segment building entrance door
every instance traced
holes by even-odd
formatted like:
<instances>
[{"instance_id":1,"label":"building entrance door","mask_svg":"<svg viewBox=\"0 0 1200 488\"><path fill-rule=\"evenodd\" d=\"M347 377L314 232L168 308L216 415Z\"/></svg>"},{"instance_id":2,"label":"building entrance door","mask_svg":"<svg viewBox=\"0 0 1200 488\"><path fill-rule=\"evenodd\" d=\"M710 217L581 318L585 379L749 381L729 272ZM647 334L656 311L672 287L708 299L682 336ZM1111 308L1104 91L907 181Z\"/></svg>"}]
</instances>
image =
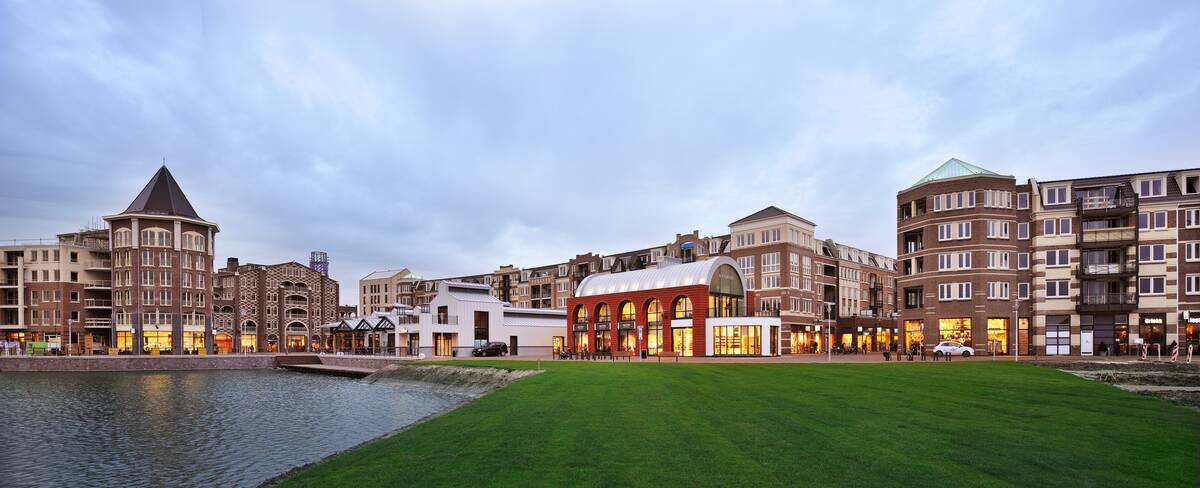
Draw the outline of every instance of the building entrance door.
<instances>
[{"instance_id":1,"label":"building entrance door","mask_svg":"<svg viewBox=\"0 0 1200 488\"><path fill-rule=\"evenodd\" d=\"M1081 355L1086 356L1093 356L1093 344L1094 338L1093 333L1093 329L1081 329Z\"/></svg>"},{"instance_id":2,"label":"building entrance door","mask_svg":"<svg viewBox=\"0 0 1200 488\"><path fill-rule=\"evenodd\" d=\"M512 335L514 336L510 336L509 350L509 354L513 356L518 356L518 336Z\"/></svg>"},{"instance_id":3,"label":"building entrance door","mask_svg":"<svg viewBox=\"0 0 1200 488\"><path fill-rule=\"evenodd\" d=\"M1070 330L1069 326L1063 325L1048 325L1046 328L1046 355L1070 355Z\"/></svg>"},{"instance_id":4,"label":"building entrance door","mask_svg":"<svg viewBox=\"0 0 1200 488\"><path fill-rule=\"evenodd\" d=\"M779 326L770 326L770 334L769 338L770 342L770 346L769 348L771 356L778 356L779 354L778 346L779 340Z\"/></svg>"},{"instance_id":5,"label":"building entrance door","mask_svg":"<svg viewBox=\"0 0 1200 488\"><path fill-rule=\"evenodd\" d=\"M562 353L564 345L564 338L561 336L554 336L552 339L552 354L556 357Z\"/></svg>"}]
</instances>

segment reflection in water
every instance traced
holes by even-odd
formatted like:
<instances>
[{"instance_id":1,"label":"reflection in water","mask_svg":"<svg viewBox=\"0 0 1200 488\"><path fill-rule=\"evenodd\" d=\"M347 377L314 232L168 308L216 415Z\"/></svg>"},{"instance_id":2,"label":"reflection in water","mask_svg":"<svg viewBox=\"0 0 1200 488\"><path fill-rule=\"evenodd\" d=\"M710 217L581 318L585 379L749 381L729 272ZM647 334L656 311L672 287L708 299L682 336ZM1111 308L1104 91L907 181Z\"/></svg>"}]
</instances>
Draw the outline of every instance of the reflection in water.
<instances>
[{"instance_id":1,"label":"reflection in water","mask_svg":"<svg viewBox=\"0 0 1200 488\"><path fill-rule=\"evenodd\" d=\"M461 400L453 396L404 391L394 386L368 384L349 379L269 370L152 373L0 373L0 409L12 422L0 430L0 447L3 451L4 468L0 475L0 486L253 486L270 477L402 427Z\"/></svg>"}]
</instances>

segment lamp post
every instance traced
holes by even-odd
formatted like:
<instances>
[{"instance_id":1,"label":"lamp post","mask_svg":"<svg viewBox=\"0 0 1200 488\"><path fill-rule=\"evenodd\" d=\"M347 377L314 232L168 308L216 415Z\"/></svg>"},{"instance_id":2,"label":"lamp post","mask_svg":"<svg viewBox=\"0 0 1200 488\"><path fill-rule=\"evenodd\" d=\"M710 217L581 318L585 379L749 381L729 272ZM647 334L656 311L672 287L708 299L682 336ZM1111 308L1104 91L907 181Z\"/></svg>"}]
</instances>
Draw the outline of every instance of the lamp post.
<instances>
[{"instance_id":1,"label":"lamp post","mask_svg":"<svg viewBox=\"0 0 1200 488\"><path fill-rule=\"evenodd\" d=\"M826 318L829 322L828 329L828 337L827 358L828 362L832 360L832 349L833 329L832 310L833 304L828 302L825 303L826 311Z\"/></svg>"}]
</instances>

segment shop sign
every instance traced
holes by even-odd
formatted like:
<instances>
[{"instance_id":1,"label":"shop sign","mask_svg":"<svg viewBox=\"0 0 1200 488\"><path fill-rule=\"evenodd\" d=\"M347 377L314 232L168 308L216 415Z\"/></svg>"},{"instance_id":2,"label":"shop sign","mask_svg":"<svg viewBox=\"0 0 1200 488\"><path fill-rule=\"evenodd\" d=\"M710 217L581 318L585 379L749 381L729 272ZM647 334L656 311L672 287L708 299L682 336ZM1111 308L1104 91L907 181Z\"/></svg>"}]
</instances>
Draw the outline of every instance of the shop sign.
<instances>
[{"instance_id":1,"label":"shop sign","mask_svg":"<svg viewBox=\"0 0 1200 488\"><path fill-rule=\"evenodd\" d=\"M635 328L635 323L633 322L619 322L617 327L621 330L631 330Z\"/></svg>"},{"instance_id":2,"label":"shop sign","mask_svg":"<svg viewBox=\"0 0 1200 488\"><path fill-rule=\"evenodd\" d=\"M1200 313L1193 312L1189 311L1183 311L1182 314L1184 321L1188 324L1200 324Z\"/></svg>"},{"instance_id":3,"label":"shop sign","mask_svg":"<svg viewBox=\"0 0 1200 488\"><path fill-rule=\"evenodd\" d=\"M1165 314L1156 314L1154 315L1144 315L1140 317L1141 323L1143 325L1164 325L1165 321Z\"/></svg>"},{"instance_id":4,"label":"shop sign","mask_svg":"<svg viewBox=\"0 0 1200 488\"><path fill-rule=\"evenodd\" d=\"M596 324L595 329L599 331L601 330L608 331L606 330L611 330L611 323L604 322L606 323L600 323Z\"/></svg>"},{"instance_id":5,"label":"shop sign","mask_svg":"<svg viewBox=\"0 0 1200 488\"><path fill-rule=\"evenodd\" d=\"M572 327L574 331L586 331L587 329L587 325L585 324L576 324Z\"/></svg>"}]
</instances>

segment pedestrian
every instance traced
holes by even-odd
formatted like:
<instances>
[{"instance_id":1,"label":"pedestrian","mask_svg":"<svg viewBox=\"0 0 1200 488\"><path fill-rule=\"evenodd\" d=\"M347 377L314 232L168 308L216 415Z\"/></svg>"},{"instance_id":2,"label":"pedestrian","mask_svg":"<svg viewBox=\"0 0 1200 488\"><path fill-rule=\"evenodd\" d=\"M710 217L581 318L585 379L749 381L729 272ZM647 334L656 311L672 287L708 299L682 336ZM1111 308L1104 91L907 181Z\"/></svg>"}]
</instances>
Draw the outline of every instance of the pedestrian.
<instances>
[{"instance_id":1,"label":"pedestrian","mask_svg":"<svg viewBox=\"0 0 1200 488\"><path fill-rule=\"evenodd\" d=\"M919 347L920 357L922 361L926 360L925 346L922 344L918 346L913 346L915 347Z\"/></svg>"}]
</instances>

